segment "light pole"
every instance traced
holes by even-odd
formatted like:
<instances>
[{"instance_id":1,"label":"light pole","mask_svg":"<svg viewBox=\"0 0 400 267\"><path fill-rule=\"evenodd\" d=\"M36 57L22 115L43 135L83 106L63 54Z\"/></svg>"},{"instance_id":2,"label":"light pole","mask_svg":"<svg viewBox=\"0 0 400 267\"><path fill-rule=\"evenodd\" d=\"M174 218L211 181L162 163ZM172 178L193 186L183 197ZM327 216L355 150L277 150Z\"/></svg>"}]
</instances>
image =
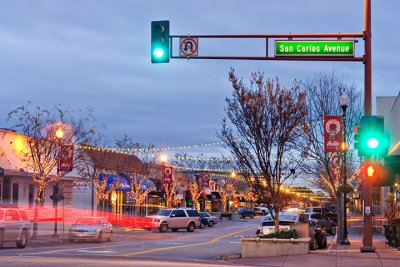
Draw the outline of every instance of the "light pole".
<instances>
[{"instance_id":1,"label":"light pole","mask_svg":"<svg viewBox=\"0 0 400 267\"><path fill-rule=\"evenodd\" d=\"M343 113L342 112L343 122L343 177L343 186L347 186L347 150L348 148L346 134L347 136L346 125L346 111L350 101L349 97L345 91L343 91L339 98L340 105L342 109ZM342 214L342 229L340 232L341 235L340 242L341 245L350 245L350 242L348 240L347 225L346 202L346 190L344 190L342 194L343 198L341 210Z\"/></svg>"},{"instance_id":2,"label":"light pole","mask_svg":"<svg viewBox=\"0 0 400 267\"><path fill-rule=\"evenodd\" d=\"M55 134L58 141L57 146L58 144L57 151L57 175L55 184L53 187L53 196L52 194L53 205L55 208L55 221L53 237L55 238L59 237L58 232L58 202L60 197L59 190L59 176L60 170L59 166L60 162L61 146L61 141L64 135L64 131L63 131L62 127L58 127L58 128Z\"/></svg>"}]
</instances>

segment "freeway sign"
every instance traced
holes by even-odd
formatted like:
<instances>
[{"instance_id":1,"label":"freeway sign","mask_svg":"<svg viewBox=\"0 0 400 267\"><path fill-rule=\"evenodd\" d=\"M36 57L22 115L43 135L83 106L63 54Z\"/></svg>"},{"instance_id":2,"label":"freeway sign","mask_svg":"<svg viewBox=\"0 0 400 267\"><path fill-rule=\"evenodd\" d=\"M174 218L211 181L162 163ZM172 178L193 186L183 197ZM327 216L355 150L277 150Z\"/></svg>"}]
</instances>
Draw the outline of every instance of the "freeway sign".
<instances>
[{"instance_id":1,"label":"freeway sign","mask_svg":"<svg viewBox=\"0 0 400 267\"><path fill-rule=\"evenodd\" d=\"M354 40L302 40L298 41L286 40L275 40L275 55L280 57L285 56L342 56L349 57L354 56Z\"/></svg>"}]
</instances>

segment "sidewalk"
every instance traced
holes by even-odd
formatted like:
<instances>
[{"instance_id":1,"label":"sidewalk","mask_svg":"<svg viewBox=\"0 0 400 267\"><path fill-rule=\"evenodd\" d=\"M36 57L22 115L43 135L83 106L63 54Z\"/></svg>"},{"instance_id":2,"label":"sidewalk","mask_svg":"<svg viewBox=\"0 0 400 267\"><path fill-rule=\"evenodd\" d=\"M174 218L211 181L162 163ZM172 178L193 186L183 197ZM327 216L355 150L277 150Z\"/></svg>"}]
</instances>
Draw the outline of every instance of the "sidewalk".
<instances>
[{"instance_id":1,"label":"sidewalk","mask_svg":"<svg viewBox=\"0 0 400 267\"><path fill-rule=\"evenodd\" d=\"M320 250L312 251L308 254L302 255L261 258L244 258L225 260L226 263L234 264L238 264L250 266L274 266L319 267L359 267L396 267L400 266L400 250L391 247L385 244L385 237L381 234L377 232L374 232L373 239L373 245L377 250L373 253L361 253L360 248L362 245L362 232L363 228L360 226L350 226L348 239L352 245L347 246L343 246L336 243L336 237L326 250Z\"/></svg>"}]
</instances>

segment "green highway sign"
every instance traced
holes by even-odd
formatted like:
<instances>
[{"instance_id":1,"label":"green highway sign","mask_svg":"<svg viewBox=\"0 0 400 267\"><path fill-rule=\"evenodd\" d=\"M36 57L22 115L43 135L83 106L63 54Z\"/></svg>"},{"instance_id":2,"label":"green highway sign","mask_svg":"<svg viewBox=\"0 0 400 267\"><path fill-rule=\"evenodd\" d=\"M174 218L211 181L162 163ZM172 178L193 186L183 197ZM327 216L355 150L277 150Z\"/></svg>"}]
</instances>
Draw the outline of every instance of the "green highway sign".
<instances>
[{"instance_id":1,"label":"green highway sign","mask_svg":"<svg viewBox=\"0 0 400 267\"><path fill-rule=\"evenodd\" d=\"M308 41L304 40L299 41L287 40L275 40L275 56L344 56L349 57L354 56L354 40L312 40Z\"/></svg>"}]
</instances>

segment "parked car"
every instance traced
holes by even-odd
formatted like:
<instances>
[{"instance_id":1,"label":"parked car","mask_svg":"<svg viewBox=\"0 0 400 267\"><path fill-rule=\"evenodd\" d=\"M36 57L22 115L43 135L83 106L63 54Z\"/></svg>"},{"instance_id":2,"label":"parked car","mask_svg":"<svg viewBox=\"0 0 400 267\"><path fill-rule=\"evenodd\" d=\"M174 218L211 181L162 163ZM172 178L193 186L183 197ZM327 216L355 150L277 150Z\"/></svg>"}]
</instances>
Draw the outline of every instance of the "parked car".
<instances>
[{"instance_id":1,"label":"parked car","mask_svg":"<svg viewBox=\"0 0 400 267\"><path fill-rule=\"evenodd\" d=\"M70 242L74 242L76 240L90 240L100 242L104 239L108 241L112 241L112 225L106 218L102 217L81 217L70 227L69 234L69 238Z\"/></svg>"},{"instance_id":2,"label":"parked car","mask_svg":"<svg viewBox=\"0 0 400 267\"><path fill-rule=\"evenodd\" d=\"M301 212L279 212L279 229L280 231L284 230L289 231L287 230L295 229L302 237L309 236L310 238L310 249L314 250L318 248L318 244L314 229L310 227L309 221L305 215ZM267 234L275 232L275 219L269 214L264 217L257 230L255 234L260 235Z\"/></svg>"},{"instance_id":3,"label":"parked car","mask_svg":"<svg viewBox=\"0 0 400 267\"><path fill-rule=\"evenodd\" d=\"M209 225L207 226L212 227L216 224L217 224L217 217L213 216L206 212L199 212L199 214L201 218L201 223L200 228L204 228L205 225Z\"/></svg>"},{"instance_id":4,"label":"parked car","mask_svg":"<svg viewBox=\"0 0 400 267\"><path fill-rule=\"evenodd\" d=\"M264 215L264 216L269 213L269 211L267 207L261 206L256 207L254 208L256 216L257 214L260 215Z\"/></svg>"},{"instance_id":5,"label":"parked car","mask_svg":"<svg viewBox=\"0 0 400 267\"><path fill-rule=\"evenodd\" d=\"M317 221L310 219L309 221L310 227L314 232L314 238L316 241L318 248L322 249L327 247L327 233L325 229L326 228L321 227L321 225L319 225Z\"/></svg>"},{"instance_id":6,"label":"parked car","mask_svg":"<svg viewBox=\"0 0 400 267\"><path fill-rule=\"evenodd\" d=\"M337 224L337 215L336 210L334 206L330 206L328 207L307 207L305 210L306 213L311 212L318 212L323 214Z\"/></svg>"},{"instance_id":7,"label":"parked car","mask_svg":"<svg viewBox=\"0 0 400 267\"><path fill-rule=\"evenodd\" d=\"M335 222L334 222L323 214L318 212L306 212L305 215L306 215L308 219L312 219L318 222L319 225L321 225L321 227L325 228L327 232L328 232L332 235L334 235L336 234L336 230L337 228Z\"/></svg>"},{"instance_id":8,"label":"parked car","mask_svg":"<svg viewBox=\"0 0 400 267\"><path fill-rule=\"evenodd\" d=\"M201 219L200 215L197 210L188 208L172 208L170 209L162 209L158 211L155 215L147 216L149 222L143 227L146 229L157 229L161 232L167 232L168 229L170 229L174 232L178 231L178 229L185 229L189 232L193 232L196 227L200 227Z\"/></svg>"},{"instance_id":9,"label":"parked car","mask_svg":"<svg viewBox=\"0 0 400 267\"><path fill-rule=\"evenodd\" d=\"M4 243L9 242L15 242L18 249L19 248L25 248L29 240L31 228L31 223L28 218L25 212L17 208L0 208L0 248L3 248Z\"/></svg>"},{"instance_id":10,"label":"parked car","mask_svg":"<svg viewBox=\"0 0 400 267\"><path fill-rule=\"evenodd\" d=\"M254 218L255 216L255 210L253 208L240 207L237 211L241 218L245 218L247 217Z\"/></svg>"}]
</instances>

